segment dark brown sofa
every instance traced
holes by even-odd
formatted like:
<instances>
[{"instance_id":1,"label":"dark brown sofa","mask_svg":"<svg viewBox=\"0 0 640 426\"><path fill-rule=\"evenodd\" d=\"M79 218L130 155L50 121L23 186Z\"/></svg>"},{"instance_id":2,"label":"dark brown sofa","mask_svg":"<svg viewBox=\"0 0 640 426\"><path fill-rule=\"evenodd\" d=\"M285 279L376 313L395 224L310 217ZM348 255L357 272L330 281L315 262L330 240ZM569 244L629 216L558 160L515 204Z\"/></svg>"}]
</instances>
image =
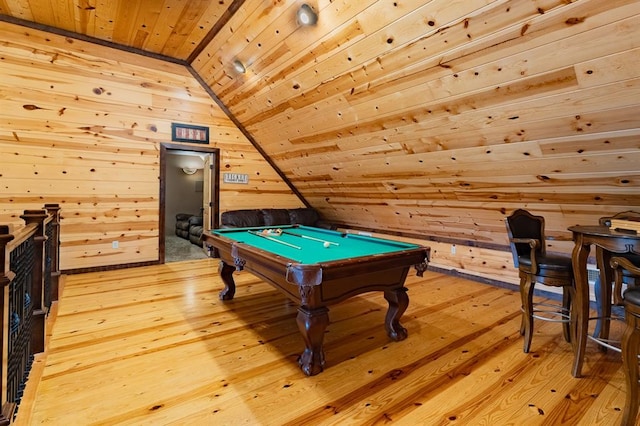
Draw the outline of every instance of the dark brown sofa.
<instances>
[{"instance_id":1,"label":"dark brown sofa","mask_svg":"<svg viewBox=\"0 0 640 426\"><path fill-rule=\"evenodd\" d=\"M317 210L310 208L298 208L294 209L251 209L227 211L221 214L221 228L241 228L250 227L273 226L296 224L318 227L329 229L336 229L332 225L322 220Z\"/></svg>"}]
</instances>

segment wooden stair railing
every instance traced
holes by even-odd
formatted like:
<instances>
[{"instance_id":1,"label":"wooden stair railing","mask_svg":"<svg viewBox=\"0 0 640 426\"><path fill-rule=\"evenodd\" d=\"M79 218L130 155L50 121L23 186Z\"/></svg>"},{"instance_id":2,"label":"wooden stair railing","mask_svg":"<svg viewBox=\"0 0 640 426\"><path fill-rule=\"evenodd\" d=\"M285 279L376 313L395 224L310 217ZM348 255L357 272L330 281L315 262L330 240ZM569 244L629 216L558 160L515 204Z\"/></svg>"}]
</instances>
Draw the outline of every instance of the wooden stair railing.
<instances>
[{"instance_id":1,"label":"wooden stair railing","mask_svg":"<svg viewBox=\"0 0 640 426\"><path fill-rule=\"evenodd\" d=\"M15 229L8 225L0 225L0 305L2 314L0 318L0 352L2 363L0 371L1 390L0 399L1 406L0 419L0 426L10 424L14 418L33 362L34 354L44 351L45 343L46 319L52 302L58 298L59 258L59 205L47 204L43 210L25 210L21 217L26 224Z\"/></svg>"}]
</instances>

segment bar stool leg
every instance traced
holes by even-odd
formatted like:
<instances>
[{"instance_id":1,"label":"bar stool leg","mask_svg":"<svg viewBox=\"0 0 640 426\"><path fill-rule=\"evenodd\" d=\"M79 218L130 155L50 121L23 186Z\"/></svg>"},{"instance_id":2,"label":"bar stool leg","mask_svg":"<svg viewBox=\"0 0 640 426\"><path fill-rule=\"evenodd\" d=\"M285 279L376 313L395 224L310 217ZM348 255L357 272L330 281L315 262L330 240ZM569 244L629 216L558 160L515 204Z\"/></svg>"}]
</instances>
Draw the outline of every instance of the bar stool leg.
<instances>
[{"instance_id":1,"label":"bar stool leg","mask_svg":"<svg viewBox=\"0 0 640 426\"><path fill-rule=\"evenodd\" d=\"M638 356L640 348L640 307L636 306L630 306L625 302L626 318L626 327L622 339L622 355L626 384L626 398L622 424L624 426L629 426L636 425L636 418L638 413L639 399L638 382L639 378L638 363Z\"/></svg>"},{"instance_id":2,"label":"bar stool leg","mask_svg":"<svg viewBox=\"0 0 640 426\"><path fill-rule=\"evenodd\" d=\"M523 352L527 354L530 350L533 332L533 300L534 284L531 278L528 274L521 274L520 290L521 296L523 316L522 315L521 333L524 337Z\"/></svg>"}]
</instances>

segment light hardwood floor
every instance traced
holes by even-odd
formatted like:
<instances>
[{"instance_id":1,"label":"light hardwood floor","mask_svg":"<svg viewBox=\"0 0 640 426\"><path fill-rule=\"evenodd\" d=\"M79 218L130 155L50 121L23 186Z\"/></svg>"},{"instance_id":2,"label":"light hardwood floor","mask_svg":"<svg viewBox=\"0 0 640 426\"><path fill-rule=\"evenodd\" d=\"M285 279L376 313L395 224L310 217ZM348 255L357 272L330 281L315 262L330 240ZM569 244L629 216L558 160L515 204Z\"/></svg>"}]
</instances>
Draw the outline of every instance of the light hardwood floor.
<instances>
[{"instance_id":1,"label":"light hardwood floor","mask_svg":"<svg viewBox=\"0 0 640 426\"><path fill-rule=\"evenodd\" d=\"M383 326L386 303L380 293L369 293L330 307L330 325L325 336L326 370L315 377L304 377L295 360L304 345L295 322L296 307L274 289L248 273L237 274L238 291L233 301L221 302L217 293L222 287L215 258L125 270L66 276L46 355L37 358L17 420L18 425L117 425L121 424L176 425L317 425L321 424L478 425L615 425L619 423L625 394L619 354L601 352L590 342L582 379L570 375L571 346L562 339L560 324L537 322L531 353L523 354L520 327L519 297L516 292L432 272L419 279L412 270L408 279L410 305L402 320L410 336L403 342L389 342Z\"/></svg>"}]
</instances>

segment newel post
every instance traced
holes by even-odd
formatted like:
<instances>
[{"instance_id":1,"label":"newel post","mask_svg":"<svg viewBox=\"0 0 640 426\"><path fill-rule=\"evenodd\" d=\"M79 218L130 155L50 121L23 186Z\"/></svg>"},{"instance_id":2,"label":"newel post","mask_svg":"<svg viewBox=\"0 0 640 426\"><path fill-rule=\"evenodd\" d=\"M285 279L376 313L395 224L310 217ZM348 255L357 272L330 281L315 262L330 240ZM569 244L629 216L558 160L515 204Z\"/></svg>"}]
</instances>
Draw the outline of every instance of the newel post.
<instances>
[{"instance_id":1,"label":"newel post","mask_svg":"<svg viewBox=\"0 0 640 426\"><path fill-rule=\"evenodd\" d=\"M60 269L60 211L61 209L59 204L45 204L44 207L51 217L49 224L51 232L47 234L49 238L48 244L49 250L47 261L50 267L50 297L51 301L57 301L59 297L59 279L61 274Z\"/></svg>"},{"instance_id":2,"label":"newel post","mask_svg":"<svg viewBox=\"0 0 640 426\"><path fill-rule=\"evenodd\" d=\"M0 225L0 306L2 310L0 318L0 357L1 361L0 374L1 389L0 402L1 406L0 421L0 426L9 425L13 418L16 405L14 401L8 401L8 359L10 330L9 313L9 286L15 277L15 273L10 270L10 256L7 245L15 237L11 233L10 227L6 225Z\"/></svg>"},{"instance_id":3,"label":"newel post","mask_svg":"<svg viewBox=\"0 0 640 426\"><path fill-rule=\"evenodd\" d=\"M44 222L48 215L46 210L25 210L23 215L19 216L24 220L26 225L35 224L37 225L36 231L34 235L34 263L32 272L31 293L33 307L31 345L32 353L36 353L43 352L45 347L46 319L48 311L44 303L44 244L47 238L45 232Z\"/></svg>"}]
</instances>

